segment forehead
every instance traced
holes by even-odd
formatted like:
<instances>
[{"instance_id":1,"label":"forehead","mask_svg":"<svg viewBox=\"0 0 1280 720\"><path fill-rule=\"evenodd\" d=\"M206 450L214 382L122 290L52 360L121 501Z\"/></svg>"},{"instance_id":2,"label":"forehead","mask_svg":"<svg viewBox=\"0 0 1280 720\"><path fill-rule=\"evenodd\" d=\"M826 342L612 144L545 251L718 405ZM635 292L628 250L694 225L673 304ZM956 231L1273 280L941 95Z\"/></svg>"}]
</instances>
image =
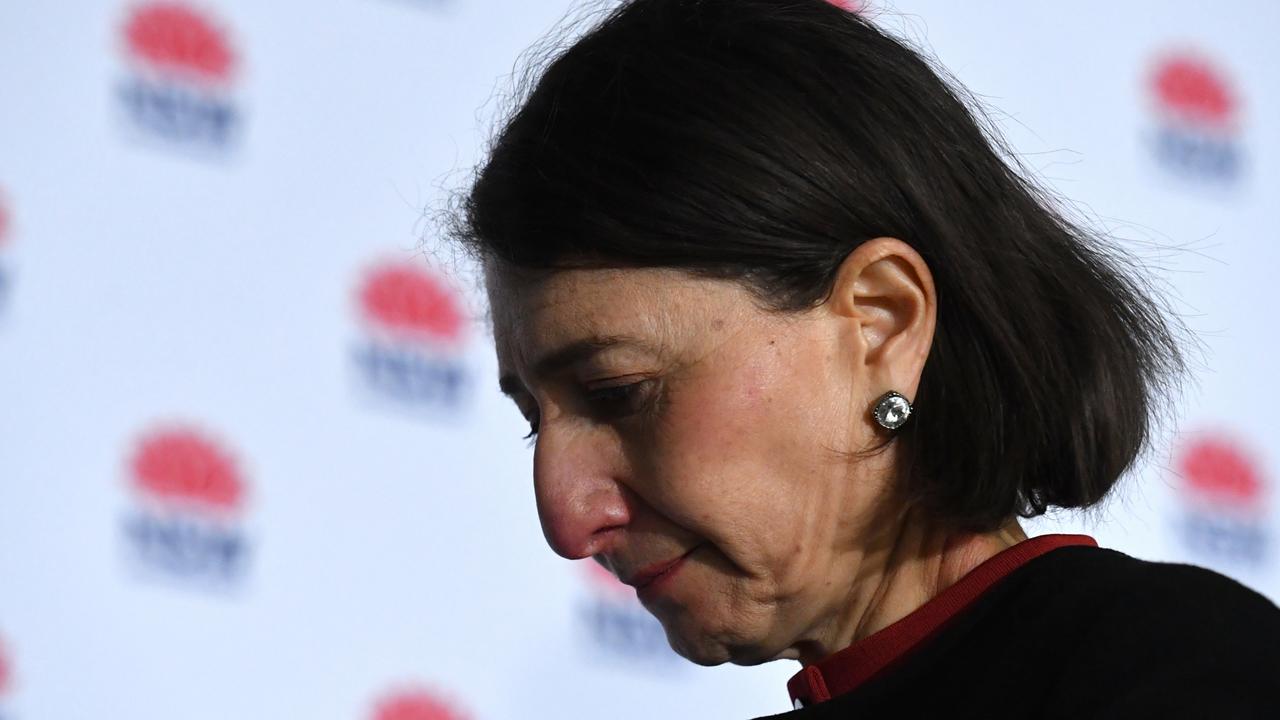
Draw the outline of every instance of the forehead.
<instances>
[{"instance_id":1,"label":"forehead","mask_svg":"<svg viewBox=\"0 0 1280 720\"><path fill-rule=\"evenodd\" d=\"M594 336L628 336L666 343L677 341L681 335L747 310L750 302L746 291L730 281L699 278L680 270L665 268L624 268L578 269L532 272L487 266L484 281L488 292L496 348L501 364L514 370L539 352Z\"/></svg>"}]
</instances>

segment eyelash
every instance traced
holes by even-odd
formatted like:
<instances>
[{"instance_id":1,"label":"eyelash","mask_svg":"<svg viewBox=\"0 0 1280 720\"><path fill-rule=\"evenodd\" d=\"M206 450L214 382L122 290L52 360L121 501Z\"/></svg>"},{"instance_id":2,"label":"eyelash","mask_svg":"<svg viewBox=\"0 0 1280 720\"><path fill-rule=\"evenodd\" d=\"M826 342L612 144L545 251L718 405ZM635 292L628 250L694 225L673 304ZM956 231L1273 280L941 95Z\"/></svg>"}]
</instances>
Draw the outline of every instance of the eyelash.
<instances>
[{"instance_id":1,"label":"eyelash","mask_svg":"<svg viewBox=\"0 0 1280 720\"><path fill-rule=\"evenodd\" d=\"M585 392L586 401L598 419L617 419L633 413L639 409L636 402L641 388L648 381L642 380L636 382L599 388ZM529 448L535 444L538 431L538 423L535 419L531 424L531 430L523 439L527 440Z\"/></svg>"}]
</instances>

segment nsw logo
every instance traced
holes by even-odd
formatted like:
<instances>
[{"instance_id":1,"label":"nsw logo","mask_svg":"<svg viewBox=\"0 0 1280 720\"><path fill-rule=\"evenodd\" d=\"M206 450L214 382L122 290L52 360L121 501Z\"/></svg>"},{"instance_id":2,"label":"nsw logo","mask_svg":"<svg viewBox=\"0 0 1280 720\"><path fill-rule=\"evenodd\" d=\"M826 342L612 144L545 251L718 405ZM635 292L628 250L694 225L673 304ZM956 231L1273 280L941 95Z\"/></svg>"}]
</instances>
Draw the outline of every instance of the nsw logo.
<instances>
[{"instance_id":1,"label":"nsw logo","mask_svg":"<svg viewBox=\"0 0 1280 720\"><path fill-rule=\"evenodd\" d=\"M1244 158L1239 138L1240 99L1223 71L1199 53L1186 51L1164 55L1154 63L1148 79L1148 93L1154 112L1154 130L1151 147L1157 162L1169 172L1179 176L1222 184L1231 184L1241 175Z\"/></svg>"},{"instance_id":2,"label":"nsw logo","mask_svg":"<svg viewBox=\"0 0 1280 720\"><path fill-rule=\"evenodd\" d=\"M237 59L224 30L205 12L185 3L161 1L148 3L134 7L122 26L122 41L126 72L117 87L117 96L127 124L138 136L192 149L219 152L229 149L235 142L241 122L241 113L234 98L234 81Z\"/></svg>"},{"instance_id":3,"label":"nsw logo","mask_svg":"<svg viewBox=\"0 0 1280 720\"><path fill-rule=\"evenodd\" d=\"M585 560L578 564L581 572L583 593L577 604L577 620L588 649L592 654L642 664L648 664L664 668L685 666L683 660L671 648L661 623L641 605L632 588L622 583L610 572L594 560Z\"/></svg>"},{"instance_id":4,"label":"nsw logo","mask_svg":"<svg viewBox=\"0 0 1280 720\"><path fill-rule=\"evenodd\" d=\"M241 578L248 560L249 548L241 518L246 504L246 484L234 457L220 444L201 431L187 425L165 425L141 435L128 459L127 478L133 501L124 521L124 538L131 557L141 571L163 577L227 587Z\"/></svg>"},{"instance_id":5,"label":"nsw logo","mask_svg":"<svg viewBox=\"0 0 1280 720\"><path fill-rule=\"evenodd\" d=\"M439 693L422 688L413 687L389 692L375 704L370 720L471 720L471 716L460 709L457 703Z\"/></svg>"},{"instance_id":6,"label":"nsw logo","mask_svg":"<svg viewBox=\"0 0 1280 720\"><path fill-rule=\"evenodd\" d=\"M1206 557L1257 564L1263 562L1268 555L1267 489L1260 465L1232 438L1220 436L1201 436L1193 439L1182 447L1176 459L1176 467L1181 478L1180 496L1183 504L1180 533L1188 549Z\"/></svg>"},{"instance_id":7,"label":"nsw logo","mask_svg":"<svg viewBox=\"0 0 1280 720\"><path fill-rule=\"evenodd\" d=\"M365 272L357 288L356 301L360 333L352 354L360 385L374 397L408 409L451 412L462 407L469 384L469 374L462 356L466 338L467 321L459 295L441 278L424 265L406 260L382 262Z\"/></svg>"}]
</instances>

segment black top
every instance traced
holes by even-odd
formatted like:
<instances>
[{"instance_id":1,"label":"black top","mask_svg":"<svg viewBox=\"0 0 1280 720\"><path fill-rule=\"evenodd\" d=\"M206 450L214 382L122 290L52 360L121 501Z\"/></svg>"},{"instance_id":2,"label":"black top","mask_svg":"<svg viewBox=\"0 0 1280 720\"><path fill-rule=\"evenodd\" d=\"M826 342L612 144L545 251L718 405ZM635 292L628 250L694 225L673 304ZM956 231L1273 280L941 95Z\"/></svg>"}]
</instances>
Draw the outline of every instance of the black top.
<instances>
[{"instance_id":1,"label":"black top","mask_svg":"<svg viewBox=\"0 0 1280 720\"><path fill-rule=\"evenodd\" d=\"M1113 550L1084 546L1055 548L1028 560L995 582L933 633L851 690L798 710L768 717L789 720L900 718L1147 718L1280 719L1280 609L1263 596L1216 572L1190 565L1142 561Z\"/></svg>"}]
</instances>

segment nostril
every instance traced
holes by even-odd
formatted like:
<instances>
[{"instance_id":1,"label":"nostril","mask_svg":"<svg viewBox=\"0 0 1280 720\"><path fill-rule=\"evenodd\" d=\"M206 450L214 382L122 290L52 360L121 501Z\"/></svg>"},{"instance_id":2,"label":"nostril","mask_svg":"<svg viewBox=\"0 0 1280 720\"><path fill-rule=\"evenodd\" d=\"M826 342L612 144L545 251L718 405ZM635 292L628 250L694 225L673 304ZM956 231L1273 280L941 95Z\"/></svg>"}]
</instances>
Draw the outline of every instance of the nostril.
<instances>
[{"instance_id":1,"label":"nostril","mask_svg":"<svg viewBox=\"0 0 1280 720\"><path fill-rule=\"evenodd\" d=\"M581 524L572 522L548 523L544 522L543 527L545 537L550 547L558 554L567 559L578 560L606 554L612 549L623 526L616 525L592 529L583 528Z\"/></svg>"},{"instance_id":2,"label":"nostril","mask_svg":"<svg viewBox=\"0 0 1280 720\"><path fill-rule=\"evenodd\" d=\"M606 555L613 547L616 543L617 536L621 534L622 526L614 526L596 531L589 540L586 550L589 556L595 556Z\"/></svg>"}]
</instances>

